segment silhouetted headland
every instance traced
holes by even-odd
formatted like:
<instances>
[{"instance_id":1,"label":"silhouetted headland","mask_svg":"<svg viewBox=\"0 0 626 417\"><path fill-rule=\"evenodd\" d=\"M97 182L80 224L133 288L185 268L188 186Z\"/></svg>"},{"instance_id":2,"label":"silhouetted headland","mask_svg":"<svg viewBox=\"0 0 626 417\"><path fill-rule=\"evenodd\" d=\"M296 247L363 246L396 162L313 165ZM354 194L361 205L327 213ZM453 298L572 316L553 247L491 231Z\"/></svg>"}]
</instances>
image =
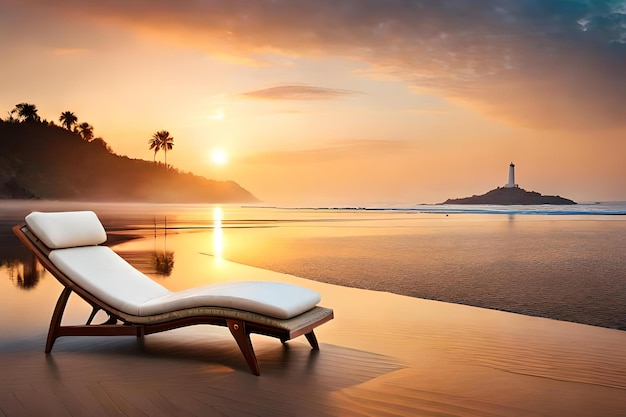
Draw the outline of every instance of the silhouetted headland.
<instances>
[{"instance_id":1,"label":"silhouetted headland","mask_svg":"<svg viewBox=\"0 0 626 417\"><path fill-rule=\"evenodd\" d=\"M481 205L485 204L502 205L541 205L545 204L558 205L572 205L577 203L572 200L558 196L543 195L537 192L531 191L527 191L521 188L517 187L508 188L504 187L499 187L482 195L475 195L470 197L449 199L439 204L472 204Z\"/></svg>"},{"instance_id":2,"label":"silhouetted headland","mask_svg":"<svg viewBox=\"0 0 626 417\"><path fill-rule=\"evenodd\" d=\"M181 203L246 203L258 201L251 193L233 181L219 181L180 171L160 163L116 155L102 139L86 141L78 134L61 127L41 122L17 122L0 121L0 142L2 149L0 156L0 199L50 199L61 200Z\"/></svg>"}]
</instances>

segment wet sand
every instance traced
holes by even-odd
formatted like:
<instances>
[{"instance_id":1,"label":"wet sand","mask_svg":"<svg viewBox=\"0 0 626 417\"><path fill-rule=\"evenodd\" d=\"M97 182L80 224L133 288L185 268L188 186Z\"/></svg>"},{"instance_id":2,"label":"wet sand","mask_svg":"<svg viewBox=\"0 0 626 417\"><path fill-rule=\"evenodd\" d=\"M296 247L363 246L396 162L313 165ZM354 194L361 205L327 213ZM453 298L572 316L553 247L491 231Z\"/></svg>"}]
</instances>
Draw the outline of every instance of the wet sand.
<instances>
[{"instance_id":1,"label":"wet sand","mask_svg":"<svg viewBox=\"0 0 626 417\"><path fill-rule=\"evenodd\" d=\"M275 338L252 336L262 375L253 377L227 329L213 326L195 326L146 337L142 345L134 338L60 338L49 356L43 353L47 321L31 331L22 332L0 347L0 416L341 416L626 416L626 332L351 288L316 282L219 260L213 268L216 277L286 281L314 289L322 293L322 305L335 309L335 319L316 330L321 350L313 353L304 338L293 340L283 347ZM71 302L66 321L80 321L89 308ZM42 314L49 317L55 300L52 296L41 305ZM52 287L59 284L46 280Z\"/></svg>"}]
</instances>

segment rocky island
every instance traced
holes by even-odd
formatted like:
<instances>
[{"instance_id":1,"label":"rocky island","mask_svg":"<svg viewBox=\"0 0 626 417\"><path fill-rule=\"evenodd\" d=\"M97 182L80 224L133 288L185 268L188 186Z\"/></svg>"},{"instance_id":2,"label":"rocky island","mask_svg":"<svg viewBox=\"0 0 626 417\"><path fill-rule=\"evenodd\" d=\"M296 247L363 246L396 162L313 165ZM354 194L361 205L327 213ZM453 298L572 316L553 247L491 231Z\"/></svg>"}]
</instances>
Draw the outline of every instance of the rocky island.
<instances>
[{"instance_id":1,"label":"rocky island","mask_svg":"<svg viewBox=\"0 0 626 417\"><path fill-rule=\"evenodd\" d=\"M469 204L482 205L486 204L495 205L542 205L546 204L555 205L572 205L577 203L572 200L558 196L545 196L537 192L524 190L515 184L514 171L514 165L512 162L509 167L509 182L503 187L499 187L488 192L482 195L477 195L463 198L449 199L439 204Z\"/></svg>"},{"instance_id":2,"label":"rocky island","mask_svg":"<svg viewBox=\"0 0 626 417\"><path fill-rule=\"evenodd\" d=\"M449 199L440 204L484 204L507 205L541 205L545 204L558 205L572 205L577 203L569 199L558 196L543 195L537 192L531 191L527 191L519 187L513 188L503 188L499 187L482 195L477 195L469 197L453 199Z\"/></svg>"}]
</instances>

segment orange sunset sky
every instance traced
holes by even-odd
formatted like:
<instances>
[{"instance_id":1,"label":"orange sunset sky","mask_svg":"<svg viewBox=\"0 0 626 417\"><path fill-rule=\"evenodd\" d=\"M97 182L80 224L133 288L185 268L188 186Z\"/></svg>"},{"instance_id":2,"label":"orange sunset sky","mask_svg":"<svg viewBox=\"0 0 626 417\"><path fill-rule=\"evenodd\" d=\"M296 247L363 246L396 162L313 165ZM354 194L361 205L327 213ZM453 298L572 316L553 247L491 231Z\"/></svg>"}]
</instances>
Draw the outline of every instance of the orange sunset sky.
<instances>
[{"instance_id":1,"label":"orange sunset sky","mask_svg":"<svg viewBox=\"0 0 626 417\"><path fill-rule=\"evenodd\" d=\"M626 200L626 2L586 0L443 0L439 1L359 0L249 0L205 1L123 0L91 1L75 0L0 0L0 118L21 102L36 104L40 117L57 122L61 113L68 110L94 127L94 135L103 138L118 155L153 160L147 140L158 130L168 130L176 143L166 160L175 167L211 178L235 181L268 204L408 204L441 202L447 198L481 194L507 182L509 162L516 163L516 180L523 189L571 198L580 202ZM212 163L211 151L219 147L229 155L227 164Z\"/></svg>"}]
</instances>

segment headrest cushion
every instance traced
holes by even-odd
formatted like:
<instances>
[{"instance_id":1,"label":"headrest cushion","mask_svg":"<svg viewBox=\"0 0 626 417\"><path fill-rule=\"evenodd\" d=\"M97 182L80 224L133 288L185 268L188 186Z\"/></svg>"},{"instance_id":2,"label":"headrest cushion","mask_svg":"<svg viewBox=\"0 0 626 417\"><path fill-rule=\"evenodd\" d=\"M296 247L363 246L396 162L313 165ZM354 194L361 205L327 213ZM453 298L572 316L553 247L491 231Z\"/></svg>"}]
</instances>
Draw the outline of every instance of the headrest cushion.
<instances>
[{"instance_id":1,"label":"headrest cushion","mask_svg":"<svg viewBox=\"0 0 626 417\"><path fill-rule=\"evenodd\" d=\"M83 246L97 245L106 241L106 233L100 221L95 213L91 211L74 211L72 212L33 212L26 216L25 221L28 226L31 230L48 248L55 249Z\"/></svg>"}]
</instances>

